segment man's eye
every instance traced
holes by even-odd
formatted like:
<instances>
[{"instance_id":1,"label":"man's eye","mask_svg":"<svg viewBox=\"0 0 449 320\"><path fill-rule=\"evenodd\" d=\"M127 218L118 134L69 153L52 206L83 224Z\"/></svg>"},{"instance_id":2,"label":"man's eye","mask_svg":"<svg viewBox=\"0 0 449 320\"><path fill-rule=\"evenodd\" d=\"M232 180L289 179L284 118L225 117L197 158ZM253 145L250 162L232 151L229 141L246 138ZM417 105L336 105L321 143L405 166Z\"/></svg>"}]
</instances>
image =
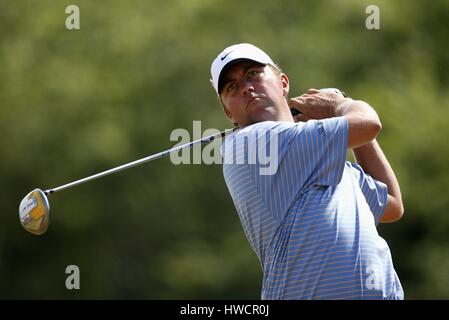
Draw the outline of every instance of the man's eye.
<instances>
[{"instance_id":1,"label":"man's eye","mask_svg":"<svg viewBox=\"0 0 449 320\"><path fill-rule=\"evenodd\" d=\"M235 84L236 83L232 82L228 84L227 84L225 88L226 93L227 92L230 92L234 90L235 88Z\"/></svg>"},{"instance_id":2,"label":"man's eye","mask_svg":"<svg viewBox=\"0 0 449 320\"><path fill-rule=\"evenodd\" d=\"M247 73L247 77L250 78L252 78L256 76L260 73L259 70L251 70Z\"/></svg>"}]
</instances>

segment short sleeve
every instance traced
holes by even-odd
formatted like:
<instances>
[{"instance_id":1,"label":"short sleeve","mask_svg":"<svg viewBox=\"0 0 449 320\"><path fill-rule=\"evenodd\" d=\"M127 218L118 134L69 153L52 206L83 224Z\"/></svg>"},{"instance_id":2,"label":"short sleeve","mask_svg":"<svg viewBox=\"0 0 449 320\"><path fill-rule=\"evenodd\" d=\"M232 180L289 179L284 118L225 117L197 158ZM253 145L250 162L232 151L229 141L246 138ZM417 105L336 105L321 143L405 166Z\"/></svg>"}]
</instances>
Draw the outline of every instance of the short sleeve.
<instances>
[{"instance_id":1,"label":"short sleeve","mask_svg":"<svg viewBox=\"0 0 449 320\"><path fill-rule=\"evenodd\" d=\"M364 196L375 219L376 225L380 222L380 220L384 213L385 208L387 204L387 200L388 190L387 186L382 182L375 179L371 176L363 171L360 165L354 163L350 163L351 167L351 171L357 176L359 185Z\"/></svg>"}]
</instances>

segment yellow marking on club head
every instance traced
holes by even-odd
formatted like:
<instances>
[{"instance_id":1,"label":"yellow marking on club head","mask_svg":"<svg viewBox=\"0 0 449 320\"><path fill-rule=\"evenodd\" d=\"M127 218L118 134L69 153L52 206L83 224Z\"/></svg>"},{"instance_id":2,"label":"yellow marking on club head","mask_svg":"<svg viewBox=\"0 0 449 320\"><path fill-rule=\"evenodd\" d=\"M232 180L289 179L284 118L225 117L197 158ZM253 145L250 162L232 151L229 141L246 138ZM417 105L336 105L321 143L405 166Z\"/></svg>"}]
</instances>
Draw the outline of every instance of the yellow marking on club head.
<instances>
[{"instance_id":1,"label":"yellow marking on club head","mask_svg":"<svg viewBox=\"0 0 449 320\"><path fill-rule=\"evenodd\" d=\"M32 198L36 199L37 203L37 205L31 210L30 215L34 220L36 220L40 219L44 216L46 211L43 202L44 200L41 195L38 191L34 191L30 196L30 198Z\"/></svg>"}]
</instances>

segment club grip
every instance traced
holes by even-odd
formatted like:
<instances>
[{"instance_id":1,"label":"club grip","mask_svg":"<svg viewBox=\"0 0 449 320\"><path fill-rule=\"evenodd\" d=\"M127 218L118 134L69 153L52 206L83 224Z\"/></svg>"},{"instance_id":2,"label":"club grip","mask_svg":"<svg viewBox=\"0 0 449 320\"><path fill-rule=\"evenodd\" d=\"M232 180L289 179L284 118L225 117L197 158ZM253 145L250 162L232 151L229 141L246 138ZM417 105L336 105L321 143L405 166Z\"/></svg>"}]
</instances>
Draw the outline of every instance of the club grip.
<instances>
[{"instance_id":1,"label":"club grip","mask_svg":"<svg viewBox=\"0 0 449 320\"><path fill-rule=\"evenodd\" d=\"M294 116L295 116L301 113L299 110L293 108L289 109L291 110L291 114Z\"/></svg>"}]
</instances>

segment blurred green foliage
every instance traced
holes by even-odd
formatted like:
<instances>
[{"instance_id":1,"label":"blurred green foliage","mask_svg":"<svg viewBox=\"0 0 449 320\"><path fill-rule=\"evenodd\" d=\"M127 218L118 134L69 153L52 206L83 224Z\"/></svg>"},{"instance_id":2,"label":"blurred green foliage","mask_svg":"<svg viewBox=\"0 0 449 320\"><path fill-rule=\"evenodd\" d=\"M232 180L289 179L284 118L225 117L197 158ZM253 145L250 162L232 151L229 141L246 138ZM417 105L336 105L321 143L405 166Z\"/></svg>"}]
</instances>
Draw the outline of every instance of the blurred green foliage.
<instances>
[{"instance_id":1,"label":"blurred green foliage","mask_svg":"<svg viewBox=\"0 0 449 320\"><path fill-rule=\"evenodd\" d=\"M174 128L184 128L192 132L192 120L201 120L203 128L225 129L232 126L224 116L209 81L211 60L226 46L240 42L254 43L270 54L290 77L291 95L296 95L311 87L339 87L354 98L366 100L378 111L384 126L379 140L400 181L406 213L400 222L380 226L379 231L390 245L396 268L408 299L449 299L449 200L447 189L449 182L449 125L449 22L449 1L442 1L299 1L295 0L261 1L230 0L90 1L17 0L0 2L0 204L0 298L36 298L259 299L262 278L259 262L247 243L223 179L220 165L174 165L166 158L50 196L52 218L49 232L39 237L26 233L18 221L18 203L31 189L54 187L171 147L170 134ZM71 264L79 265L81 273L81 289L70 291L65 288L65 267ZM65 29L65 7L77 4L81 12L81 30ZM381 30L367 30L365 7L374 3L380 7Z\"/></svg>"}]
</instances>

